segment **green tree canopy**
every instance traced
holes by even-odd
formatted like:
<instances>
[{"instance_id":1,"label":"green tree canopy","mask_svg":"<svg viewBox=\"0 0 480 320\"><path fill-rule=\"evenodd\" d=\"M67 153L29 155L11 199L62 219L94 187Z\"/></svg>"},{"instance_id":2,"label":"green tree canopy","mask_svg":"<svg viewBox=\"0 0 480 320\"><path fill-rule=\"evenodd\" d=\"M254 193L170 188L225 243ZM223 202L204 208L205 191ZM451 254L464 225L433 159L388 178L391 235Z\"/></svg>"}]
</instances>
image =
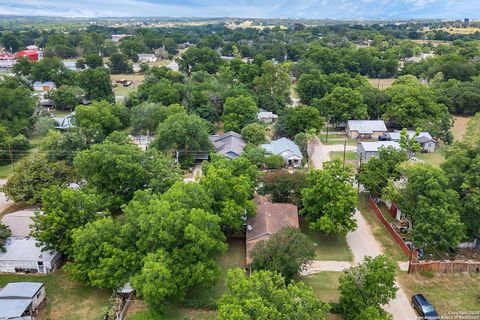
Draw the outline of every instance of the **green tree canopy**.
<instances>
[{"instance_id":1,"label":"green tree canopy","mask_svg":"<svg viewBox=\"0 0 480 320\"><path fill-rule=\"evenodd\" d=\"M189 115L183 112L171 115L158 126L155 139L152 145L162 151L167 151L176 150L182 152L186 155L189 156L191 152L203 151L203 152L211 150L211 143L209 139L207 123L202 119L196 115Z\"/></svg>"},{"instance_id":2,"label":"green tree canopy","mask_svg":"<svg viewBox=\"0 0 480 320\"><path fill-rule=\"evenodd\" d=\"M258 242L255 246L251 253L251 257L253 261L251 265L252 269L257 270L265 270L276 271L281 273L287 283L299 274L315 257L315 249L312 242L308 239L306 235L299 230L289 227L285 227L278 232L272 235L268 240Z\"/></svg>"},{"instance_id":3,"label":"green tree canopy","mask_svg":"<svg viewBox=\"0 0 480 320\"><path fill-rule=\"evenodd\" d=\"M279 66L274 65L272 62L268 61L262 65L261 71L261 75L254 79L254 90L258 105L263 109L277 113L286 107L290 102L290 92L291 82L288 73Z\"/></svg>"},{"instance_id":4,"label":"green tree canopy","mask_svg":"<svg viewBox=\"0 0 480 320\"><path fill-rule=\"evenodd\" d=\"M254 100L249 96L241 96L237 97L231 97L227 98L225 102L222 120L224 121L224 131L236 131L238 134L247 125L255 122L257 119L256 114L257 116L258 109L256 105Z\"/></svg>"},{"instance_id":5,"label":"green tree canopy","mask_svg":"<svg viewBox=\"0 0 480 320\"><path fill-rule=\"evenodd\" d=\"M296 171L291 173L285 170L268 173L261 177L262 187L258 191L265 196L267 194L271 196L273 201L282 203L287 202L299 205L301 204L301 192L305 185L305 176L303 172Z\"/></svg>"},{"instance_id":6,"label":"green tree canopy","mask_svg":"<svg viewBox=\"0 0 480 320\"><path fill-rule=\"evenodd\" d=\"M105 200L111 208L118 208L123 204L129 201L137 190L151 187L157 192L164 192L180 178L179 172L171 159L160 154L154 149L150 149L145 153L137 146L128 142L127 137L123 137L123 141L115 142L108 139L102 143L93 145L90 149L79 152L75 158L73 163L76 171L81 178L85 179L89 186L96 188L98 193L103 195Z\"/></svg>"},{"instance_id":7,"label":"green tree canopy","mask_svg":"<svg viewBox=\"0 0 480 320\"><path fill-rule=\"evenodd\" d=\"M108 103L107 101L99 101L86 106L79 105L75 110L74 123L82 129L92 131L105 136L106 136L115 131L122 129L128 125L129 118L128 117L128 111L125 107L121 105Z\"/></svg>"},{"instance_id":8,"label":"green tree canopy","mask_svg":"<svg viewBox=\"0 0 480 320\"><path fill-rule=\"evenodd\" d=\"M113 53L110 57L109 67L112 74L120 74L124 73L128 74L133 72L133 68L131 64L128 60L127 56L121 53Z\"/></svg>"},{"instance_id":9,"label":"green tree canopy","mask_svg":"<svg viewBox=\"0 0 480 320\"><path fill-rule=\"evenodd\" d=\"M313 101L313 105L317 106L323 116L328 118L330 122L336 124L354 119L366 119L368 116L368 107L363 101L362 94L356 90L348 88L336 87L333 91L321 99Z\"/></svg>"},{"instance_id":10,"label":"green tree canopy","mask_svg":"<svg viewBox=\"0 0 480 320\"><path fill-rule=\"evenodd\" d=\"M305 216L310 228L314 230L318 230L328 234L345 234L356 228L356 221L353 217L358 195L351 183L351 173L349 169L343 168L340 161L331 161L323 164L323 170L314 170L309 172L306 176L306 187L301 191L303 208L300 213Z\"/></svg>"},{"instance_id":11,"label":"green tree canopy","mask_svg":"<svg viewBox=\"0 0 480 320\"><path fill-rule=\"evenodd\" d=\"M58 186L65 187L71 178L71 170L63 161L53 162L48 161L45 156L35 153L23 159L16 163L13 173L2 187L1 190L10 199L16 202L25 201L30 204L34 204L40 202L42 193L44 189L53 186Z\"/></svg>"},{"instance_id":12,"label":"green tree canopy","mask_svg":"<svg viewBox=\"0 0 480 320\"><path fill-rule=\"evenodd\" d=\"M50 98L52 99L53 105L56 109L65 110L74 110L76 106L80 103L83 95L84 95L84 91L80 87L74 86L62 85L57 89L50 93Z\"/></svg>"},{"instance_id":13,"label":"green tree canopy","mask_svg":"<svg viewBox=\"0 0 480 320\"><path fill-rule=\"evenodd\" d=\"M114 96L112 90L110 76L109 72L104 68L97 68L95 69L89 69L79 72L78 77L78 84L85 92L87 99L100 101L101 100L105 100L111 102L115 102Z\"/></svg>"},{"instance_id":14,"label":"green tree canopy","mask_svg":"<svg viewBox=\"0 0 480 320\"><path fill-rule=\"evenodd\" d=\"M284 278L278 273L270 271L261 271L253 272L248 278L243 270L238 268L228 271L227 282L228 292L218 302L218 319L223 320L232 320L239 319L252 320L257 319L274 320L300 319L303 320L319 320L326 319L326 314L330 308L328 304L323 303L316 298L311 288L308 287L302 282L286 284Z\"/></svg>"},{"instance_id":15,"label":"green tree canopy","mask_svg":"<svg viewBox=\"0 0 480 320\"><path fill-rule=\"evenodd\" d=\"M367 256L361 264L343 271L339 279L340 283L339 290L341 294L340 301L340 306L346 319L364 319L360 315L364 316L368 314L376 313L371 308L375 309L382 315L381 306L387 304L390 300L395 298L398 289L395 285L395 264L390 258L381 255L374 258Z\"/></svg>"},{"instance_id":16,"label":"green tree canopy","mask_svg":"<svg viewBox=\"0 0 480 320\"><path fill-rule=\"evenodd\" d=\"M372 157L368 162L362 163L358 172L357 179L370 193L372 197L379 198L384 194L384 190L387 186L390 179L397 180L400 176L400 172L398 166L399 164L408 160L408 157L405 151L400 151L390 147L388 148L380 148L378 157Z\"/></svg>"},{"instance_id":17,"label":"green tree canopy","mask_svg":"<svg viewBox=\"0 0 480 320\"><path fill-rule=\"evenodd\" d=\"M447 178L445 174L441 169L435 168L429 165L419 164L414 165L410 164L405 164L402 169L407 181L403 187L394 188L391 184L389 187L388 198L396 202L398 207L411 221L413 225L412 229L413 241L417 247L424 248L431 250L443 250L451 247L455 248L465 236L465 226L460 220L460 205L458 193L449 187Z\"/></svg>"},{"instance_id":18,"label":"green tree canopy","mask_svg":"<svg viewBox=\"0 0 480 320\"><path fill-rule=\"evenodd\" d=\"M160 104L156 103L151 103L145 102L133 107L131 110L131 124L133 128L133 132L137 133L146 134L154 134L159 124L171 115L179 113L185 113L186 111L182 105L178 104L173 104L168 106L164 106Z\"/></svg>"},{"instance_id":19,"label":"green tree canopy","mask_svg":"<svg viewBox=\"0 0 480 320\"><path fill-rule=\"evenodd\" d=\"M259 123L253 123L246 125L241 131L241 133L246 142L254 145L258 145L264 143L266 140L266 130L265 126Z\"/></svg>"},{"instance_id":20,"label":"green tree canopy","mask_svg":"<svg viewBox=\"0 0 480 320\"><path fill-rule=\"evenodd\" d=\"M306 132L310 130L315 130L315 132L320 132L325 122L320 113L317 109L313 107L300 105L300 106L293 108L287 108L280 114L276 124L275 125L275 131L277 135L282 136L286 136L292 138L299 133Z\"/></svg>"},{"instance_id":21,"label":"green tree canopy","mask_svg":"<svg viewBox=\"0 0 480 320\"><path fill-rule=\"evenodd\" d=\"M201 71L205 71L211 74L216 73L219 69L223 62L219 54L214 50L210 48L205 47L201 48L195 47L191 47L184 52L181 57L178 61L181 71L187 73L189 76L192 72Z\"/></svg>"},{"instance_id":22,"label":"green tree canopy","mask_svg":"<svg viewBox=\"0 0 480 320\"><path fill-rule=\"evenodd\" d=\"M214 213L220 216L222 225L234 229L238 229L244 224L244 214L253 215L255 211L255 205L252 200L255 184L256 173L257 169L251 162L242 157L230 160L222 156L214 155L211 162L203 162L203 171L204 174L200 180L200 184L204 187L214 200L212 207Z\"/></svg>"},{"instance_id":23,"label":"green tree canopy","mask_svg":"<svg viewBox=\"0 0 480 320\"><path fill-rule=\"evenodd\" d=\"M42 194L42 212L36 212L33 221L31 234L45 249L52 250L57 250L70 257L73 243L72 236L74 229L81 227L89 222L102 217L100 211L103 206L102 199L93 190L81 189L74 189L55 186L53 186L44 190Z\"/></svg>"}]
</instances>

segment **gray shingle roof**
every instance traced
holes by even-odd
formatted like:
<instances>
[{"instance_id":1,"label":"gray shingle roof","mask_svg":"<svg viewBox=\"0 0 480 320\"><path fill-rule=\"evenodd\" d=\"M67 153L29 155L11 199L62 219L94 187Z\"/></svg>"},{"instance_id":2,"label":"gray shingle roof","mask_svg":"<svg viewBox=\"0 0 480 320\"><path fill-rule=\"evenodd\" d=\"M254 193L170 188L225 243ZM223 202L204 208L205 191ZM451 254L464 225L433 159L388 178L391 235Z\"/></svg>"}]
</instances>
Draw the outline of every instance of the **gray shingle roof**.
<instances>
[{"instance_id":1,"label":"gray shingle roof","mask_svg":"<svg viewBox=\"0 0 480 320\"><path fill-rule=\"evenodd\" d=\"M350 131L369 132L386 132L387 130L386 126L383 120L349 120L347 124Z\"/></svg>"},{"instance_id":2,"label":"gray shingle roof","mask_svg":"<svg viewBox=\"0 0 480 320\"><path fill-rule=\"evenodd\" d=\"M231 159L233 159L241 155L246 144L246 143L241 134L231 131L230 131L222 135L214 135L209 137L214 146L217 152L226 156Z\"/></svg>"},{"instance_id":3,"label":"gray shingle roof","mask_svg":"<svg viewBox=\"0 0 480 320\"><path fill-rule=\"evenodd\" d=\"M43 283L33 282L13 282L7 284L0 292L0 300L5 299L15 299L22 298L29 299L33 298L36 294L44 285Z\"/></svg>"}]
</instances>

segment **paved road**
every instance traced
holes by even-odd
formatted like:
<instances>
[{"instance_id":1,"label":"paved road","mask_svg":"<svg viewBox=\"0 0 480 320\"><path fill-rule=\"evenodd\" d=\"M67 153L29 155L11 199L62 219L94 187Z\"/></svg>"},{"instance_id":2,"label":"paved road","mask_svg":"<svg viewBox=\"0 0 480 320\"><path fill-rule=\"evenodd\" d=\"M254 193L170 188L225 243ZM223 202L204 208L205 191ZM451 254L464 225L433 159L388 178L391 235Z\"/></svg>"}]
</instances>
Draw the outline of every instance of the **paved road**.
<instances>
[{"instance_id":1,"label":"paved road","mask_svg":"<svg viewBox=\"0 0 480 320\"><path fill-rule=\"evenodd\" d=\"M6 209L11 205L13 204L13 202L6 199L4 193L0 192L0 213L4 211ZM2 186L6 181L7 180L1 179L0 180L0 186Z\"/></svg>"}]
</instances>

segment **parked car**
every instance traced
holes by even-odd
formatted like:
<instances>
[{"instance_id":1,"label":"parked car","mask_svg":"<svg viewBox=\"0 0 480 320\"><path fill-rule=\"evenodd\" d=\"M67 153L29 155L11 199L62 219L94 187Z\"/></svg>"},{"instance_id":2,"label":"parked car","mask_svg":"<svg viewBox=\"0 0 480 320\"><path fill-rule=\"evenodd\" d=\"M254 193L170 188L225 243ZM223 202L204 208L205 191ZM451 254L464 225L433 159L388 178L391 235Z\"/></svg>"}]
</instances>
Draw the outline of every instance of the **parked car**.
<instances>
[{"instance_id":1,"label":"parked car","mask_svg":"<svg viewBox=\"0 0 480 320\"><path fill-rule=\"evenodd\" d=\"M421 316L425 319L432 320L436 319L440 319L440 318L434 307L431 304L423 295L424 294L417 294L413 296L412 297L412 301L411 299L412 306L418 313Z\"/></svg>"}]
</instances>

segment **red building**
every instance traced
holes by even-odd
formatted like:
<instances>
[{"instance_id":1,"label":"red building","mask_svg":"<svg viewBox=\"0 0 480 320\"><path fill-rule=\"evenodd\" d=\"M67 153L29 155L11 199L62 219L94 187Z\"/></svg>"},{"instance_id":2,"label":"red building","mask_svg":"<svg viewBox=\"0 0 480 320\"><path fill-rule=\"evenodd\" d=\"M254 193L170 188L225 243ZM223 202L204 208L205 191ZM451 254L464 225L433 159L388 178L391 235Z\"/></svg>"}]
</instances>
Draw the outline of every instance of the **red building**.
<instances>
[{"instance_id":1,"label":"red building","mask_svg":"<svg viewBox=\"0 0 480 320\"><path fill-rule=\"evenodd\" d=\"M29 61L38 61L39 59L39 55L37 50L23 50L18 52L14 55L18 58L21 57L28 57Z\"/></svg>"}]
</instances>

